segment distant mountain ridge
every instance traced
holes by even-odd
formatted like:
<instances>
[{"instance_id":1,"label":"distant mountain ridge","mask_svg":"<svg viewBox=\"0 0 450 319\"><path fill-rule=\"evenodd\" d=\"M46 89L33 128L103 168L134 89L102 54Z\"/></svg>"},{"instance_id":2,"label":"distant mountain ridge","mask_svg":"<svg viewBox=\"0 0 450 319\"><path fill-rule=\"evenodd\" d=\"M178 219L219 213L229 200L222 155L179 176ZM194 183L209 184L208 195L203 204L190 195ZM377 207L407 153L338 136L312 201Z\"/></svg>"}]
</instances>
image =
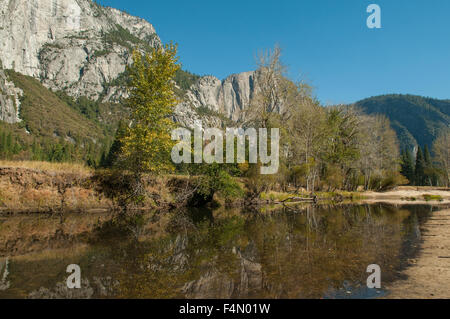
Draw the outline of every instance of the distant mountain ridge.
<instances>
[{"instance_id":1,"label":"distant mountain ridge","mask_svg":"<svg viewBox=\"0 0 450 319\"><path fill-rule=\"evenodd\" d=\"M391 94L389 95L384 95L368 98L354 104L368 114L382 114L390 119L392 127L397 133L402 148L412 149L418 146L432 145L434 141L444 129L450 129L450 100L442 100L412 95Z\"/></svg>"}]
</instances>

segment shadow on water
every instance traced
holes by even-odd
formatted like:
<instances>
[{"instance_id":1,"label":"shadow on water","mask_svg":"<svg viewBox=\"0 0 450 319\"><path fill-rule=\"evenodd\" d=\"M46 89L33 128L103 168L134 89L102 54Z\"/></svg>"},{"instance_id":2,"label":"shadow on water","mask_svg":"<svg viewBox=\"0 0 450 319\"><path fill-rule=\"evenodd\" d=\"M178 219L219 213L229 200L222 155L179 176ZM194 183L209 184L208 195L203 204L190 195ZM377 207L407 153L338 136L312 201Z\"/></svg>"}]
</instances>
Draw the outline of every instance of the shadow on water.
<instances>
[{"instance_id":1,"label":"shadow on water","mask_svg":"<svg viewBox=\"0 0 450 319\"><path fill-rule=\"evenodd\" d=\"M50 218L38 220L33 217L4 220L0 232L0 240L6 241L11 249L3 254L10 257L8 280L10 288L0 292L0 298L237 298L359 298L378 298L386 295L387 291L367 289L367 265L376 264L381 266L383 285L401 278L401 272L420 250L421 228L435 209L429 206L352 205L332 206L321 205L281 208L265 207L259 210L244 211L225 209L184 209L166 214L156 212L123 216L68 216L56 230L66 239L63 244L53 237L55 221ZM65 287L66 268L69 264L79 264L83 275L82 288L74 292ZM24 235L16 236L27 227L35 230L30 239Z\"/></svg>"}]
</instances>

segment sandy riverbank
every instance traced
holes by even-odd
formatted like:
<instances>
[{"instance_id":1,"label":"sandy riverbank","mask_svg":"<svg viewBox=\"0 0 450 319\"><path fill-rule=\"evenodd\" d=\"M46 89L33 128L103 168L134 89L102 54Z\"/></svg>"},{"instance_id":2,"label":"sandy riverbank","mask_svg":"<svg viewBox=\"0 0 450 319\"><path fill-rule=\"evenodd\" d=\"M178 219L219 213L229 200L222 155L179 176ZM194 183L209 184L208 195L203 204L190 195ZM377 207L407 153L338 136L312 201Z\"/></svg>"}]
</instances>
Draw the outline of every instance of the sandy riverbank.
<instances>
[{"instance_id":1,"label":"sandy riverbank","mask_svg":"<svg viewBox=\"0 0 450 319\"><path fill-rule=\"evenodd\" d=\"M450 209L447 209L434 213L430 220L425 224L422 230L422 235L423 243L421 251L417 259L412 261L412 265L404 272L408 279L395 282L387 288L391 293L388 298L395 299L446 299L450 298Z\"/></svg>"},{"instance_id":2,"label":"sandy riverbank","mask_svg":"<svg viewBox=\"0 0 450 319\"><path fill-rule=\"evenodd\" d=\"M390 292L388 299L446 299L450 298L450 209L444 209L433 214L429 221L425 224L421 230L421 234L423 242L420 253L416 259L410 261L411 265L403 273L407 279L397 281L385 288ZM450 189L426 187L400 187L394 190L382 193L368 192L364 193L364 202L372 204L375 203L387 203L395 205L414 204L424 204L448 206L450 203ZM431 195L434 200L426 200L427 195Z\"/></svg>"},{"instance_id":3,"label":"sandy riverbank","mask_svg":"<svg viewBox=\"0 0 450 319\"><path fill-rule=\"evenodd\" d=\"M367 203L386 203L402 205L403 204L444 204L442 205L450 204L450 189L443 188L423 187L415 187L403 186L387 192L366 192L361 194L364 198L363 201ZM426 200L427 195L433 196L433 200ZM437 199L438 196L441 199Z\"/></svg>"}]
</instances>

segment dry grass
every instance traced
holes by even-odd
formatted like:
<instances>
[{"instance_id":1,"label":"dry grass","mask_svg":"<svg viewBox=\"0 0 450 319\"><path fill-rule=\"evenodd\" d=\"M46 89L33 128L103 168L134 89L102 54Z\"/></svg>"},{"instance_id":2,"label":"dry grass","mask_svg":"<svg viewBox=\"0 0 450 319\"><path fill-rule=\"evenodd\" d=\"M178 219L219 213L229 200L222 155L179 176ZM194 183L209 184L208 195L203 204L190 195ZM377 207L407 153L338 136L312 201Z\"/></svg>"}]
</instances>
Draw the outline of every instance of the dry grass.
<instances>
[{"instance_id":1,"label":"dry grass","mask_svg":"<svg viewBox=\"0 0 450 319\"><path fill-rule=\"evenodd\" d=\"M261 200L269 200L275 202L275 201L280 202L278 201L283 201L296 196L297 195L292 194L270 191L271 192L262 193L260 197Z\"/></svg>"},{"instance_id":2,"label":"dry grass","mask_svg":"<svg viewBox=\"0 0 450 319\"><path fill-rule=\"evenodd\" d=\"M82 164L72 163L53 163L49 162L27 161L0 161L0 168L23 168L41 171L52 172L60 172L76 174L83 174L83 175L92 173L94 170Z\"/></svg>"},{"instance_id":3,"label":"dry grass","mask_svg":"<svg viewBox=\"0 0 450 319\"><path fill-rule=\"evenodd\" d=\"M13 261L28 262L35 262L53 260L57 260L81 257L87 253L89 247L85 244L73 244L75 245L67 248L61 248L49 250L38 251L23 255L15 256Z\"/></svg>"}]
</instances>

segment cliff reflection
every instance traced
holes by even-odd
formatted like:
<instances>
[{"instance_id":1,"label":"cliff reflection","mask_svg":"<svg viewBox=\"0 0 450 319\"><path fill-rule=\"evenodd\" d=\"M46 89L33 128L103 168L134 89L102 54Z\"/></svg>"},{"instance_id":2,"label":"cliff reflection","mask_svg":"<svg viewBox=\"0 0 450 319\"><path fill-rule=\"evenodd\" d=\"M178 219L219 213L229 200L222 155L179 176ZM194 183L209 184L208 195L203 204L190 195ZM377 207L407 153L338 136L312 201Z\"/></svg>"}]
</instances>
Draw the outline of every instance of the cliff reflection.
<instances>
[{"instance_id":1,"label":"cliff reflection","mask_svg":"<svg viewBox=\"0 0 450 319\"><path fill-rule=\"evenodd\" d=\"M72 238L63 237L72 244L82 245L82 248L66 247L63 254L38 252L31 256L18 256L12 258L9 278L12 288L0 293L0 297L72 298L61 283L66 278L65 267L69 264L79 264L83 272L84 293L75 298L305 298L342 297L341 294L361 293L358 287L364 287L368 275L366 271L367 266L374 263L381 266L384 284L396 279L407 258L416 252L420 241L420 224L426 220L432 208L423 206L399 208L377 205L360 205L356 206L317 206L283 208L267 212L195 209L178 211L168 215L151 214L131 216L124 219L105 219L95 224L89 234ZM36 268L43 272L37 277L32 274Z\"/></svg>"},{"instance_id":2,"label":"cliff reflection","mask_svg":"<svg viewBox=\"0 0 450 319\"><path fill-rule=\"evenodd\" d=\"M261 215L250 213L224 217L212 218L212 212L205 211L204 219L198 218L198 210L195 217L185 214L175 215L170 224L170 234L165 238L141 243L135 247L134 257L121 260L120 264L124 265L121 274L119 296L130 298L319 298L341 289L350 283L357 286L365 283L367 276L366 269L369 264L378 263L383 270L383 281L394 280L402 266L402 255L405 249L405 241L409 241L407 248L418 241L416 232L419 221L411 211L379 206L346 206L342 207L309 207L295 210L285 209Z\"/></svg>"}]
</instances>

